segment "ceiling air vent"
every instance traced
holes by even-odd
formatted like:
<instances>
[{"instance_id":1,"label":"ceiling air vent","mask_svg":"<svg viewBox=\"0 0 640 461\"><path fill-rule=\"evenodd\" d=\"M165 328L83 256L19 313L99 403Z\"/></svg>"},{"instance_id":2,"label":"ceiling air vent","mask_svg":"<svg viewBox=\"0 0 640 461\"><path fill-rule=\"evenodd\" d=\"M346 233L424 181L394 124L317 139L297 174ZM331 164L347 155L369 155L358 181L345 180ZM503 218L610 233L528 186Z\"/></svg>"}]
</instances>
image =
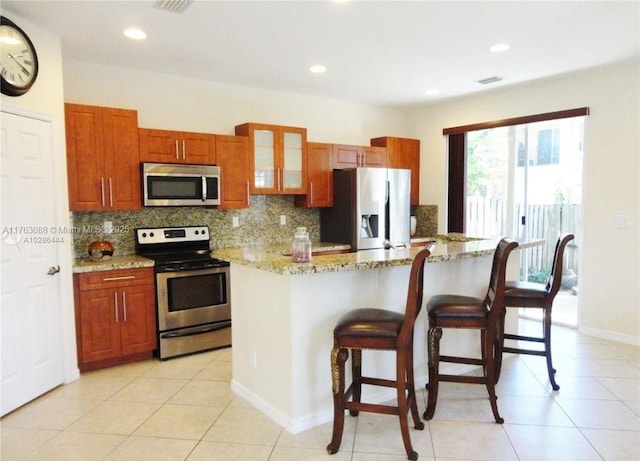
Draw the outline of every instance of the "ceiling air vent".
<instances>
[{"instance_id":1,"label":"ceiling air vent","mask_svg":"<svg viewBox=\"0 0 640 461\"><path fill-rule=\"evenodd\" d=\"M485 85L494 83L499 82L503 80L501 77L495 76L493 76L491 77L479 80L476 82Z\"/></svg>"},{"instance_id":2,"label":"ceiling air vent","mask_svg":"<svg viewBox=\"0 0 640 461\"><path fill-rule=\"evenodd\" d=\"M158 9L170 12L177 13L182 13L189 7L193 0L156 0L153 6Z\"/></svg>"}]
</instances>

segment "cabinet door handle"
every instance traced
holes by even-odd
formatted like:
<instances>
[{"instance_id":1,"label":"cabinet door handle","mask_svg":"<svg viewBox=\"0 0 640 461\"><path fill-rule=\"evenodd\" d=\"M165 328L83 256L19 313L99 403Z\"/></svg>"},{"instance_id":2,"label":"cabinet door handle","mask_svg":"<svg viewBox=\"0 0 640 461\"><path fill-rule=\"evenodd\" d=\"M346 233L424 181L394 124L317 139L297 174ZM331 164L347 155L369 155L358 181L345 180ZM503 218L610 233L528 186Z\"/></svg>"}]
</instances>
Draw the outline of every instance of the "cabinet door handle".
<instances>
[{"instance_id":1,"label":"cabinet door handle","mask_svg":"<svg viewBox=\"0 0 640 461\"><path fill-rule=\"evenodd\" d=\"M112 184L112 178L109 178L109 195L110 207L113 207L113 201Z\"/></svg>"},{"instance_id":2,"label":"cabinet door handle","mask_svg":"<svg viewBox=\"0 0 640 461\"><path fill-rule=\"evenodd\" d=\"M313 183L311 180L310 185L310 201L312 205L313 203Z\"/></svg>"},{"instance_id":3,"label":"cabinet door handle","mask_svg":"<svg viewBox=\"0 0 640 461\"><path fill-rule=\"evenodd\" d=\"M250 186L249 181L246 182L247 200L247 204L250 205Z\"/></svg>"},{"instance_id":4,"label":"cabinet door handle","mask_svg":"<svg viewBox=\"0 0 640 461\"><path fill-rule=\"evenodd\" d=\"M126 324L127 321L127 309L126 296L126 292L124 291L122 292L123 310L123 319Z\"/></svg>"},{"instance_id":5,"label":"cabinet door handle","mask_svg":"<svg viewBox=\"0 0 640 461\"><path fill-rule=\"evenodd\" d=\"M119 323L119 318L118 297L118 293L116 292L114 292L114 301L115 319L116 323Z\"/></svg>"},{"instance_id":6,"label":"cabinet door handle","mask_svg":"<svg viewBox=\"0 0 640 461\"><path fill-rule=\"evenodd\" d=\"M176 138L175 143L175 157L178 161L179 159L179 146L178 144L179 142Z\"/></svg>"},{"instance_id":7,"label":"cabinet door handle","mask_svg":"<svg viewBox=\"0 0 640 461\"><path fill-rule=\"evenodd\" d=\"M128 276L124 276L108 277L104 277L103 276L102 281L112 281L127 280L131 280L136 278L136 276L135 275L132 275Z\"/></svg>"},{"instance_id":8,"label":"cabinet door handle","mask_svg":"<svg viewBox=\"0 0 640 461\"><path fill-rule=\"evenodd\" d=\"M101 177L100 181L101 183L101 200L102 206L104 209L105 205L105 200L104 181L104 177Z\"/></svg>"},{"instance_id":9,"label":"cabinet door handle","mask_svg":"<svg viewBox=\"0 0 640 461\"><path fill-rule=\"evenodd\" d=\"M186 142L184 139L182 142L182 159L185 160L186 158Z\"/></svg>"},{"instance_id":10,"label":"cabinet door handle","mask_svg":"<svg viewBox=\"0 0 640 461\"><path fill-rule=\"evenodd\" d=\"M278 190L279 192L281 189L281 179L280 168L278 168L277 171ZM282 189L284 189L284 184L282 184Z\"/></svg>"}]
</instances>

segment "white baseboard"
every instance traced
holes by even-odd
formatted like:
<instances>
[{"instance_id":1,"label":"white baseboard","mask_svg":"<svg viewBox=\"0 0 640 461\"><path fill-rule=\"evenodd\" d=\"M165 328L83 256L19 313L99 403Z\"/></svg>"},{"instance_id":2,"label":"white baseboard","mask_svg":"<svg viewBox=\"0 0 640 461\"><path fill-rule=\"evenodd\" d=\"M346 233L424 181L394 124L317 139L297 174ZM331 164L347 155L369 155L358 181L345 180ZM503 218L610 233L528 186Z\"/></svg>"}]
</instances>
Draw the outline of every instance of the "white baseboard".
<instances>
[{"instance_id":1,"label":"white baseboard","mask_svg":"<svg viewBox=\"0 0 640 461\"><path fill-rule=\"evenodd\" d=\"M318 412L299 417L293 418L274 407L269 403L233 379L231 382L231 390L263 413L290 433L295 434L325 423L333 421L333 408L328 408ZM368 386L363 389L363 395L362 400L367 402L379 404L396 398L396 391L389 388L376 388L373 392L372 387ZM427 376L417 377L415 382L417 394L426 384L427 380ZM418 402L419 408L422 406L419 398Z\"/></svg>"},{"instance_id":2,"label":"white baseboard","mask_svg":"<svg viewBox=\"0 0 640 461\"><path fill-rule=\"evenodd\" d=\"M640 346L640 337L630 335L626 335L622 334L594 328L584 327L580 326L578 329L579 332L586 335L598 338L631 345Z\"/></svg>"}]
</instances>

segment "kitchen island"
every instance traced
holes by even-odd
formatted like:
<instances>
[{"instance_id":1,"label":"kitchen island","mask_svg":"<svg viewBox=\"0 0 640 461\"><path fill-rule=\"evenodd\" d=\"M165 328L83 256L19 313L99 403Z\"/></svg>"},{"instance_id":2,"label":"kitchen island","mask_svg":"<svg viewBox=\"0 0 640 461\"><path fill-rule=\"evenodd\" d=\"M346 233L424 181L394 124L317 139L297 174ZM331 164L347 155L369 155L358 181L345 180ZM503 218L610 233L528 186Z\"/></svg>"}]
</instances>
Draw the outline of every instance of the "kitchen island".
<instances>
[{"instance_id":1,"label":"kitchen island","mask_svg":"<svg viewBox=\"0 0 640 461\"><path fill-rule=\"evenodd\" d=\"M213 256L231 262L231 295L233 330L233 367L232 390L258 408L290 432L295 433L331 420L333 416L330 365L333 329L339 317L350 310L363 307L375 307L404 312L410 265L420 247L383 250L368 250L352 253L315 255L310 263L293 263L282 251L253 246L212 251ZM437 293L453 293L484 296L498 239L469 239L456 237L438 237L434 252L425 263L424 300ZM444 334L441 348L455 354L479 354L479 332L461 330ZM426 316L423 312L416 323L414 346L415 350L414 363L417 386L424 386L427 380L426 344L425 340ZM392 379L395 372L393 354L384 351L366 352L363 359L363 372ZM362 398L369 401L381 402L394 397L396 392L391 389L378 390L374 395L365 385ZM514 252L509 260L508 278L517 278L519 273L519 252ZM542 242L532 242L520 246L525 248Z\"/></svg>"}]
</instances>

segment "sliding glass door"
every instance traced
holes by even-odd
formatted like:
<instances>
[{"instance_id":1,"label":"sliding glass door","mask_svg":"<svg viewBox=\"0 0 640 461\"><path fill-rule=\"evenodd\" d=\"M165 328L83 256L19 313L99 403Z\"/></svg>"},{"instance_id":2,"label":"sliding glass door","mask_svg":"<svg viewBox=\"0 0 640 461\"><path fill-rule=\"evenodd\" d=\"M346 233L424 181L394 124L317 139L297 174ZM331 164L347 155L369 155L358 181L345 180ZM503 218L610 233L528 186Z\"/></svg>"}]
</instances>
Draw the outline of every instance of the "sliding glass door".
<instances>
[{"instance_id":1,"label":"sliding glass door","mask_svg":"<svg viewBox=\"0 0 640 461\"><path fill-rule=\"evenodd\" d=\"M568 297L565 301L559 296L557 305L565 303L569 307L555 309L554 318L571 325L577 325L577 314L575 296L577 289L579 226L581 204L584 116L470 131L466 132L465 215L466 234L480 236L510 236L519 240L540 239L546 241L543 245L523 252L521 259L521 279L544 283L550 272L556 240L562 232L573 232L577 238L566 251L565 270L562 293Z\"/></svg>"}]
</instances>

